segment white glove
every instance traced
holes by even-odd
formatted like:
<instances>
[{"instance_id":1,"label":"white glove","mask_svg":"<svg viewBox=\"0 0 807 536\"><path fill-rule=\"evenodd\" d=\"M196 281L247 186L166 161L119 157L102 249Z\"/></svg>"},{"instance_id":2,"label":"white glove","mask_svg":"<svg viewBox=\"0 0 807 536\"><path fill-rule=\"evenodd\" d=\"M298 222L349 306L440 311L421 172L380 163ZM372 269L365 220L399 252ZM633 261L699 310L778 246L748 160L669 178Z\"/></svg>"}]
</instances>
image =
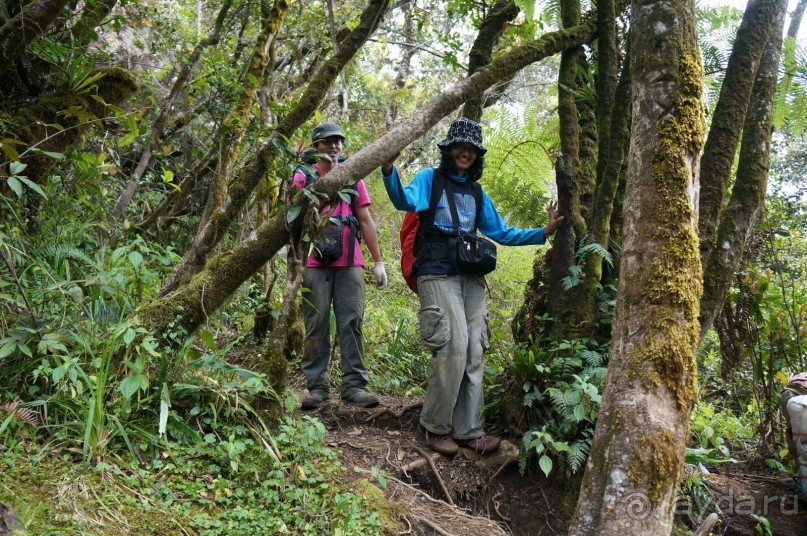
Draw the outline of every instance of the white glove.
<instances>
[{"instance_id":1,"label":"white glove","mask_svg":"<svg viewBox=\"0 0 807 536\"><path fill-rule=\"evenodd\" d=\"M383 262L375 263L371 270L373 275L376 280L376 284L377 288L382 289L386 289L388 279Z\"/></svg>"}]
</instances>

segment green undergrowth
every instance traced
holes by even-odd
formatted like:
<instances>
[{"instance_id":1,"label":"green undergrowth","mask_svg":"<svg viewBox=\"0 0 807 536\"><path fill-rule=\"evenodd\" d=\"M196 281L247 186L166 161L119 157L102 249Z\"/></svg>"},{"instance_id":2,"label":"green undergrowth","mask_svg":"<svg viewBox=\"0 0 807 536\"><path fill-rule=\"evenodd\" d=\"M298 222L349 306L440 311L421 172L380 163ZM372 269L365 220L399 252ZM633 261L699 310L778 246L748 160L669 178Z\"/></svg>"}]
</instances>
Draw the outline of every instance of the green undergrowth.
<instances>
[{"instance_id":1,"label":"green undergrowth","mask_svg":"<svg viewBox=\"0 0 807 536\"><path fill-rule=\"evenodd\" d=\"M359 479L340 463L336 452L324 444L325 426L313 419L304 417L298 420L288 418L280 426L275 436L278 456L233 428L228 438L209 433L201 444L189 446L168 442L163 445L157 458L147 463L116 456L92 465L81 463L79 453L61 448L57 439L41 445L33 436L4 450L0 456L0 501L13 507L30 534L145 534L251 535L278 534L312 535L329 534L380 534L391 531L395 521L385 518L386 531L382 532L380 510L384 510L383 492L367 480L353 486L361 492L349 491L347 482Z\"/></svg>"}]
</instances>

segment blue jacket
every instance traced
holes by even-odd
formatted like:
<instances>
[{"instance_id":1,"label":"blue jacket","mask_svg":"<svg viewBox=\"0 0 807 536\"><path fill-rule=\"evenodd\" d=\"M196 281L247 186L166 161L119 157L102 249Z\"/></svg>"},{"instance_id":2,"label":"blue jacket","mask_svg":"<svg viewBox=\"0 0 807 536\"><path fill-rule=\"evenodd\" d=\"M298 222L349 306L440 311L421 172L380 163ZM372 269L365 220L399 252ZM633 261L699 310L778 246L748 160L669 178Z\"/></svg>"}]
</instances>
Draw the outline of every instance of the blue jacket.
<instances>
[{"instance_id":1,"label":"blue jacket","mask_svg":"<svg viewBox=\"0 0 807 536\"><path fill-rule=\"evenodd\" d=\"M420 212L429 208L434 169L428 168L420 170L405 188L402 184L397 169L394 165L390 176L382 174L385 188L396 209L413 212ZM481 213L478 222L478 230L487 237L503 245L536 245L545 243L544 228L522 229L506 225L483 188ZM458 184L454 193L462 230L469 233L473 231L473 224L476 218L476 203L473 195L460 185L464 185L466 178L449 174L450 179ZM453 227L451 214L446 199L446 194L444 189L435 214L435 225L450 231ZM466 190L465 194L460 190Z\"/></svg>"}]
</instances>

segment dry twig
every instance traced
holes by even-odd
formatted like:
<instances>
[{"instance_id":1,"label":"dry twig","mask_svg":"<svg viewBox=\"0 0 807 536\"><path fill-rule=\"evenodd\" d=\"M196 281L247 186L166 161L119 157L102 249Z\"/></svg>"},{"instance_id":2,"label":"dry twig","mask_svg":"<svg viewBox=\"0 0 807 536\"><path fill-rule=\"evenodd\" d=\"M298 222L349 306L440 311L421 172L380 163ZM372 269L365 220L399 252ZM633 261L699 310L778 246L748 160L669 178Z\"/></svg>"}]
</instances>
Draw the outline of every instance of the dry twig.
<instances>
[{"instance_id":1,"label":"dry twig","mask_svg":"<svg viewBox=\"0 0 807 536\"><path fill-rule=\"evenodd\" d=\"M424 458L425 458L428 464L435 476L440 486L446 497L449 504L455 506L450 494L434 462L429 454L421 448L414 445L410 445L410 447L417 451Z\"/></svg>"}]
</instances>

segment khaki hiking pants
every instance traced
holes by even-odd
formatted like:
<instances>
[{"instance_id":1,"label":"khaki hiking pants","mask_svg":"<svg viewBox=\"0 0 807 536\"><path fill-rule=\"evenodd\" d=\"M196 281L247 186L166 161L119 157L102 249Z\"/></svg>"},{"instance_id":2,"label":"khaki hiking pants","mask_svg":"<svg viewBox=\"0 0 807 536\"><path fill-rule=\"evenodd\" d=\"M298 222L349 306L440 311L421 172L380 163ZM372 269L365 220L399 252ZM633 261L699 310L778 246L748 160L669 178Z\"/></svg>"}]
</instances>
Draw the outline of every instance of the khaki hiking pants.
<instances>
[{"instance_id":1,"label":"khaki hiking pants","mask_svg":"<svg viewBox=\"0 0 807 536\"><path fill-rule=\"evenodd\" d=\"M330 394L330 381L328 371L331 351L330 325L332 307L334 312L341 356L342 383L340 391L342 396L366 387L369 378L364 364L363 334L362 325L365 303L365 291L362 267L346 267L305 268L302 285L311 291L304 292L302 309L305 325L306 337L301 365L309 392L319 391Z\"/></svg>"},{"instance_id":2,"label":"khaki hiking pants","mask_svg":"<svg viewBox=\"0 0 807 536\"><path fill-rule=\"evenodd\" d=\"M420 302L419 321L419 332L424 343L432 352L427 392L424 398L420 424L429 432L440 435L449 434L459 440L476 438L482 435L484 422L481 411L484 404L483 393L483 352L488 345L486 325L485 280L483 276L460 275L425 275L417 278Z\"/></svg>"}]
</instances>

